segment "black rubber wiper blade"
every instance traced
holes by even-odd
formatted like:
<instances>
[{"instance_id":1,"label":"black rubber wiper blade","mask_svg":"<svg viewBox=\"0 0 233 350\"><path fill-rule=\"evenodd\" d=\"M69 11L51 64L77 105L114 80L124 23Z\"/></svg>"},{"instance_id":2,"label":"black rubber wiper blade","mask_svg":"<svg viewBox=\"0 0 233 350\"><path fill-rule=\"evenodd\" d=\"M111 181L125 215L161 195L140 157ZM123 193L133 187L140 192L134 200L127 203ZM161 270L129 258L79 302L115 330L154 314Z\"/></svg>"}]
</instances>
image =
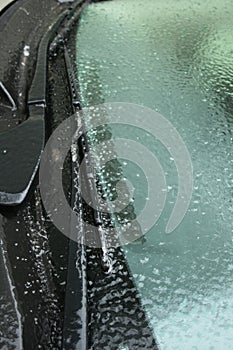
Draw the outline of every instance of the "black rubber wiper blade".
<instances>
[{"instance_id":1,"label":"black rubber wiper blade","mask_svg":"<svg viewBox=\"0 0 233 350\"><path fill-rule=\"evenodd\" d=\"M79 233L81 238L80 242L69 241L69 255L65 303L63 337L63 349L73 349L86 350L87 348L88 337L87 332L88 312L87 307L87 262L85 240L85 233L82 228L82 232ZM77 91L75 74L69 54L66 46L64 46L64 58L66 70L66 74L69 87L71 107L73 114L77 113L81 109L78 91ZM78 206L79 211L78 215L82 216L81 190L81 182L79 177L78 179L79 186L76 188L74 179L77 175L75 169L79 166L77 162L72 162L72 196L71 203L72 207ZM71 230L76 230L72 221L71 223ZM78 121L81 125L81 120ZM77 198L79 199L77 204Z\"/></svg>"}]
</instances>

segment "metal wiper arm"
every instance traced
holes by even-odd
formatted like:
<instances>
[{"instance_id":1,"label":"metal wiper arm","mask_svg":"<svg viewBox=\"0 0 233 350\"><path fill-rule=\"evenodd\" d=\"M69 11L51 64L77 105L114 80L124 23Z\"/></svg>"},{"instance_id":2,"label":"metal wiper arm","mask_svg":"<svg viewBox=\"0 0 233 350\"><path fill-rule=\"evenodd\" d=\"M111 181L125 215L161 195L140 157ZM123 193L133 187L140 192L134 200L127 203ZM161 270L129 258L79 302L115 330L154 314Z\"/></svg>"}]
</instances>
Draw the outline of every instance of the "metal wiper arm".
<instances>
[{"instance_id":1,"label":"metal wiper arm","mask_svg":"<svg viewBox=\"0 0 233 350\"><path fill-rule=\"evenodd\" d=\"M69 11L67 9L49 28L45 35L43 36L39 45L36 68L35 73L28 97L28 104L29 116L27 120L18 126L10 130L0 133L0 163L1 167L0 178L0 205L16 205L21 203L26 196L37 171L39 165L42 149L43 151L45 136L45 119L46 97L47 67L47 58L49 45L54 35Z\"/></svg>"}]
</instances>

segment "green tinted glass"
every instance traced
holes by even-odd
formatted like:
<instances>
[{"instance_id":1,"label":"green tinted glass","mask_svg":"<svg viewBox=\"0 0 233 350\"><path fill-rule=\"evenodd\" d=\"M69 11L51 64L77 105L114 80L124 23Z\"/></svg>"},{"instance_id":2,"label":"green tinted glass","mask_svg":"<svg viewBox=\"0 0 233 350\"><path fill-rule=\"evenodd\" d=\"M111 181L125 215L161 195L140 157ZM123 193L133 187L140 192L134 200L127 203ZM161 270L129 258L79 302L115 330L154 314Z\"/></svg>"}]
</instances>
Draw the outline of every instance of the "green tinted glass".
<instances>
[{"instance_id":1,"label":"green tinted glass","mask_svg":"<svg viewBox=\"0 0 233 350\"><path fill-rule=\"evenodd\" d=\"M176 200L178 188L177 170L173 159L166 148L152 135L140 129L122 126L106 126L105 133L110 129L113 145L116 138L123 137L141 143L158 157L166 176L167 194L165 207L159 220L139 242L124 247L126 257L146 310L162 349L199 349L231 349L233 340L232 331L233 294L232 277L233 264L232 229L232 217L233 159L232 152L233 36L232 19L233 5L231 1L189 1L120 0L89 5L83 14L77 32L77 67L82 106L90 106L106 102L128 102L143 105L158 112L171 122L184 141L192 159L194 182L192 200L183 221L171 234L166 234L165 229ZM119 162L109 166L104 187L113 186L109 197L113 196L119 168L122 175L135 185L134 198L127 210L129 220L139 214L147 201L153 201L156 207L156 198L147 198L147 182L142 170L136 165L119 157ZM90 135L91 142L95 143L96 133ZM156 173L154 179L156 185Z\"/></svg>"}]
</instances>

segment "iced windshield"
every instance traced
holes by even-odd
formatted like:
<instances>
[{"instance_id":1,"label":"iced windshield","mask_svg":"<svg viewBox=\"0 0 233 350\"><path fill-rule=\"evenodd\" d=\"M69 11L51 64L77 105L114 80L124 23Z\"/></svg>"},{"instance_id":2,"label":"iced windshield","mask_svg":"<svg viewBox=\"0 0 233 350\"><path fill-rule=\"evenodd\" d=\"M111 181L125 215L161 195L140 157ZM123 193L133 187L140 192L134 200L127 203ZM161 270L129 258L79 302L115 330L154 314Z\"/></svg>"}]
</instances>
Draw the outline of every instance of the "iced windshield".
<instances>
[{"instance_id":1,"label":"iced windshield","mask_svg":"<svg viewBox=\"0 0 233 350\"><path fill-rule=\"evenodd\" d=\"M232 147L233 49L232 2L227 0L200 1L118 0L89 5L83 13L77 30L76 47L78 79L82 105L88 107L105 102L129 102L147 107L159 113L171 123L183 140L190 155L193 167L193 191L189 209L179 226L170 234L164 233L177 197L178 181L175 161L166 148L155 137L144 130L127 126L108 126L113 141L121 136L142 144L156 156L162 166L166 179L166 203L162 214L156 223L139 242L125 245L124 250L128 263L154 331L160 343L161 349L198 350L232 348L233 310L233 292L232 277L233 265L232 226L233 162ZM134 195L131 205L133 214L138 216L147 201L153 201L156 208L156 198L148 198L145 175L137 165L118 156L123 176L134 184ZM114 175L114 167L109 167L110 177ZM153 180L156 186L156 173Z\"/></svg>"}]
</instances>

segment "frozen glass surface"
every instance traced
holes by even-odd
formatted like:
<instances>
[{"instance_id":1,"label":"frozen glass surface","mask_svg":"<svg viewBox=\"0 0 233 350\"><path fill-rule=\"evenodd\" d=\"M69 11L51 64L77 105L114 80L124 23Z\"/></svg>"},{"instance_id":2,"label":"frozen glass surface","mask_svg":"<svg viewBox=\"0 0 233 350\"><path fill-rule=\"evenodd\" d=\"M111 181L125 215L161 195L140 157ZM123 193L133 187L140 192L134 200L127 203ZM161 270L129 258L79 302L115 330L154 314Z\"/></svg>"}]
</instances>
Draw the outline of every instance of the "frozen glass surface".
<instances>
[{"instance_id":1,"label":"frozen glass surface","mask_svg":"<svg viewBox=\"0 0 233 350\"><path fill-rule=\"evenodd\" d=\"M77 32L77 65L82 104L88 106L105 102L129 102L144 105L160 113L172 123L183 138L191 156L194 172L194 188L190 207L184 219L177 229L170 235L165 235L165 228L175 202L177 193L177 174L174 162L167 150L150 135L140 130L136 130L130 127L110 127L113 139L120 136L142 143L157 156L165 171L168 187L166 206L158 222L147 234L143 243L138 245L132 244L124 248L127 259L144 304L162 349L177 349L182 350L233 349L233 287L232 283L233 261L232 231L233 161L232 149L233 87L233 28L232 21L233 5L232 1L205 1L119 0L89 5L82 15ZM130 163L122 162L123 174L134 182L135 188L134 210L138 214L147 200L146 182L140 170Z\"/></svg>"}]
</instances>

